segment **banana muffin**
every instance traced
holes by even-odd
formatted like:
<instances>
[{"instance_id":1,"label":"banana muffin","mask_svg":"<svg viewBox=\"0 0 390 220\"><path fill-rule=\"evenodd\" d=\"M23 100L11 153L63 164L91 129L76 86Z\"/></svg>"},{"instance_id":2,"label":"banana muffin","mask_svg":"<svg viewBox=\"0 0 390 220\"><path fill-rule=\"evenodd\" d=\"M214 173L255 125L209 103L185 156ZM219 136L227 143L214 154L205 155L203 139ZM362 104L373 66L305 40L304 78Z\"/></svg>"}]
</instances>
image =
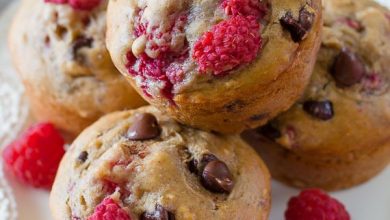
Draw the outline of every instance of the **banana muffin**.
<instances>
[{"instance_id":1,"label":"banana muffin","mask_svg":"<svg viewBox=\"0 0 390 220\"><path fill-rule=\"evenodd\" d=\"M116 69L111 60L105 45L106 15L107 1L96 0L87 2L74 0L68 2L64 0L59 1L39 0L24 0L21 4L10 31L9 42L13 61L22 79L26 89L26 93L29 98L34 115L41 121L49 121L72 136L76 136L79 132L103 115L112 111L135 108L144 104L143 99L131 88L123 77Z\"/></svg>"},{"instance_id":2,"label":"banana muffin","mask_svg":"<svg viewBox=\"0 0 390 220\"><path fill-rule=\"evenodd\" d=\"M244 137L258 150L268 164L274 177L288 184L299 187L319 187L330 190L336 190L350 187L368 180L387 166L390 160L390 96L389 89L390 71L388 67L390 60L390 11L371 0L326 0L324 4L324 25L322 45L311 82L304 95L288 112L282 114L265 126L245 133Z\"/></svg>"},{"instance_id":3,"label":"banana muffin","mask_svg":"<svg viewBox=\"0 0 390 220\"><path fill-rule=\"evenodd\" d=\"M312 72L320 42L320 34L322 25L321 0L201 0L185 0L181 1L167 0L115 0L109 2L108 15L107 45L115 65L146 100L182 123L205 130L226 133L240 132L247 128L253 128L262 125L279 113L288 109L302 94Z\"/></svg>"},{"instance_id":4,"label":"banana muffin","mask_svg":"<svg viewBox=\"0 0 390 220\"><path fill-rule=\"evenodd\" d=\"M177 220L192 219L202 219L267 220L270 209L270 176L267 169L255 152L238 136L225 136L197 130L181 125L153 107L145 107L140 109L109 114L85 130L75 141L66 154L61 163L51 194L50 203L53 216L55 220L98 220L105 216L111 216L103 219L134 220L159 219Z\"/></svg>"}]
</instances>

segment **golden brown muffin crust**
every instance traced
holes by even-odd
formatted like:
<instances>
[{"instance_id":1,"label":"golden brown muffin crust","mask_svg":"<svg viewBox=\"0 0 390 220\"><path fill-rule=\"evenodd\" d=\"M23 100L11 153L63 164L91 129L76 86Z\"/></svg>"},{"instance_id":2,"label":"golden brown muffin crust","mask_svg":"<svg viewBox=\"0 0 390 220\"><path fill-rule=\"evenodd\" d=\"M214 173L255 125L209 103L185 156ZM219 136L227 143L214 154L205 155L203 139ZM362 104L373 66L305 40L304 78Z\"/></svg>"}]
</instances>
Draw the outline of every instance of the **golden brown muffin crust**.
<instances>
[{"instance_id":1,"label":"golden brown muffin crust","mask_svg":"<svg viewBox=\"0 0 390 220\"><path fill-rule=\"evenodd\" d=\"M173 213L178 220L187 219L253 219L264 220L268 218L270 206L270 178L267 169L254 151L237 136L226 136L213 134L197 130L181 125L158 111L153 107L145 107L138 110L114 113L104 117L83 132L73 144L62 161L51 195L50 205L54 218L59 220L71 219L75 217L85 219L92 214L95 207L106 197L111 197L126 209L132 219L138 219L143 212L152 212L158 204ZM234 185L229 193L216 193L203 185L193 168L201 165L190 166L195 161L200 164L205 155L211 155L226 164L233 177ZM130 140L133 128L140 114L150 113L156 117L161 133L156 137L142 141ZM116 187L115 192L107 190L113 183Z\"/></svg>"}]
</instances>

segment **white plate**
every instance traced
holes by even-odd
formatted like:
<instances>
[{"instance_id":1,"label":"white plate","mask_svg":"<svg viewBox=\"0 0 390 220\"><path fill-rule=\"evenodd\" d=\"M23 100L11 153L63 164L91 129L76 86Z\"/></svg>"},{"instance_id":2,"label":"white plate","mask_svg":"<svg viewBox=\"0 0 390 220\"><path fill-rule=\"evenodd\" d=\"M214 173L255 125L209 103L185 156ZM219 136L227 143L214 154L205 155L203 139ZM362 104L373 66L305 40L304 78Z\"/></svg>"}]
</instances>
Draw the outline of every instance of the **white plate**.
<instances>
[{"instance_id":1,"label":"white plate","mask_svg":"<svg viewBox=\"0 0 390 220\"><path fill-rule=\"evenodd\" d=\"M16 9L17 3L13 2L7 9L4 4L10 0L0 0L0 121L0 147L5 145L10 139L21 130L27 122L28 108L23 96L22 95L23 90L11 65L6 44L7 41L6 36L10 21ZM382 174L365 184L352 189L331 194L344 203L351 214L353 220L390 220L390 167ZM27 187L18 183L11 178L7 178L12 191L3 182L2 174L0 171L0 220L13 220L12 213L15 208L13 201L13 194L16 201L16 208L19 220L51 220L50 213L48 206L48 192ZM273 206L270 220L282 220L287 201L291 196L295 195L300 191L285 186L274 181L273 186ZM378 0L383 3L390 7L390 0ZM9 209L9 216L4 215L4 209ZM11 95L7 86L12 89Z\"/></svg>"}]
</instances>

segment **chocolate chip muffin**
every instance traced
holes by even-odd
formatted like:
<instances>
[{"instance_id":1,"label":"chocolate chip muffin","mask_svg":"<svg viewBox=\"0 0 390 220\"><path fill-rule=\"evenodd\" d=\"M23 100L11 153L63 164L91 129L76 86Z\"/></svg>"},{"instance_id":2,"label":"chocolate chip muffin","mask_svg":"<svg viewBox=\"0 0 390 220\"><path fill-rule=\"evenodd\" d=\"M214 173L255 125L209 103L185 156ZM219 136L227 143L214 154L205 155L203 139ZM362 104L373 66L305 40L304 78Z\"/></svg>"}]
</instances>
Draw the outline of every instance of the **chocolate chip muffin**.
<instances>
[{"instance_id":1,"label":"chocolate chip muffin","mask_svg":"<svg viewBox=\"0 0 390 220\"><path fill-rule=\"evenodd\" d=\"M26 0L21 3L20 9L15 18L10 32L9 43L14 64L23 80L35 116L40 120L53 122L57 126L73 136L77 135L81 130L96 120L102 115L113 111L138 107L145 103L142 99L128 84L112 63L105 46L106 14L107 1L88 1L86 5L74 0L67 4L52 3L48 0Z\"/></svg>"},{"instance_id":2,"label":"chocolate chip muffin","mask_svg":"<svg viewBox=\"0 0 390 220\"><path fill-rule=\"evenodd\" d=\"M174 219L178 220L189 219L250 219L267 220L270 207L270 177L266 167L256 153L237 136L225 136L193 129L179 124L153 107L146 107L136 110L109 114L84 131L75 141L62 160L51 194L50 203L54 219L60 220L87 219L100 219L101 215L121 216L113 219Z\"/></svg>"},{"instance_id":3,"label":"chocolate chip muffin","mask_svg":"<svg viewBox=\"0 0 390 220\"><path fill-rule=\"evenodd\" d=\"M390 11L371 0L361 0L357 1L349 0L326 0L324 4L324 27L322 45L311 82L304 95L289 111L281 115L266 126L244 134L245 138L257 148L268 164L274 177L291 185L299 187L319 187L331 190L347 188L366 181L382 170L388 163L390 159L390 96L389 89L390 71L388 67L390 60Z\"/></svg>"},{"instance_id":4,"label":"chocolate chip muffin","mask_svg":"<svg viewBox=\"0 0 390 220\"><path fill-rule=\"evenodd\" d=\"M182 1L166 0L162 1L150 0L117 0L110 2L108 9L108 24L107 45L115 65L146 100L182 123L206 130L227 133L239 132L247 128L253 128L264 124L280 112L288 109L302 94L311 74L320 42L320 34L322 23L321 0L283 0L279 1L255 0L186 0Z\"/></svg>"}]
</instances>

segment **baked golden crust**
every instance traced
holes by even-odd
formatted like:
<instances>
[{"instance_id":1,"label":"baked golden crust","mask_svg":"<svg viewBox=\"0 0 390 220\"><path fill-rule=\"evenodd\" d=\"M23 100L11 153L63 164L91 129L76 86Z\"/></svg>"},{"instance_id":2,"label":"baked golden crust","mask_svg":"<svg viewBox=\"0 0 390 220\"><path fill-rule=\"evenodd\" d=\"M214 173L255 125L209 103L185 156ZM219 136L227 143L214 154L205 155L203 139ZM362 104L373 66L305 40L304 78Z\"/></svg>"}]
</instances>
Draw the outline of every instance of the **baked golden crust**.
<instances>
[{"instance_id":1,"label":"baked golden crust","mask_svg":"<svg viewBox=\"0 0 390 220\"><path fill-rule=\"evenodd\" d=\"M271 173L273 178L289 185L300 188L310 188L314 187L323 189L329 191L347 189L370 180L388 166L390 151L390 144L387 143L370 148L373 152L350 152L349 158L341 158L337 156L322 157L316 156L312 157L315 153L300 154L289 150L271 141L258 133L251 131L247 131L242 134L245 141L252 145L258 153L263 158Z\"/></svg>"},{"instance_id":2,"label":"baked golden crust","mask_svg":"<svg viewBox=\"0 0 390 220\"><path fill-rule=\"evenodd\" d=\"M32 109L37 119L51 122L71 135L75 136L90 124L106 113L119 110L139 107L145 103L142 99L128 84L115 68L104 45L105 27L105 11L108 1L102 1L101 5L92 11L75 11L70 6L50 4L43 1L25 0L21 5L10 30L9 43L13 61L26 88L26 93L30 100Z\"/></svg>"},{"instance_id":3,"label":"baked golden crust","mask_svg":"<svg viewBox=\"0 0 390 220\"><path fill-rule=\"evenodd\" d=\"M227 133L239 132L247 128L252 128L264 124L279 113L288 109L301 94L310 77L320 42L322 19L320 1L315 0L311 1L311 12L315 14L314 23L306 39L298 43L293 41L288 31L283 29L279 20L288 11L293 12L294 16L298 16L300 10L305 7L306 1L269 1L270 7L269 17L261 32L264 42L262 50L253 62L234 70L226 76L216 78L211 75L200 74L196 69L196 62L194 69L187 74L189 79L184 83L174 86L173 101L157 95L152 98L144 94L144 90L133 76L129 75L126 56L133 44L134 38L131 33L133 22L127 22L129 18L133 19L137 16L136 3L128 0L119 0L110 2L108 10L108 20L107 45L115 65L120 71L146 100L182 123L203 129ZM186 32L191 52L194 44L193 39L197 39L215 24L207 19L194 20L189 26ZM203 1L215 6L202 9L208 15L207 11L220 10L214 4L218 1L209 0ZM188 1L196 7L201 7L199 1ZM209 20L219 20L213 17ZM194 24L197 20L201 24Z\"/></svg>"},{"instance_id":4,"label":"baked golden crust","mask_svg":"<svg viewBox=\"0 0 390 220\"><path fill-rule=\"evenodd\" d=\"M324 5L324 25L322 45L311 81L304 95L291 109L277 117L267 126L256 130L274 141L274 148L267 146L261 149L266 154L276 177L290 184L302 187L311 187L316 186L328 189L337 189L349 187L367 180L375 175L387 165L390 160L390 108L389 103L390 99L389 86L390 72L387 66L390 60L390 42L389 38L390 28L389 11L373 1L369 0L354 1L350 0L328 0ZM263 143L260 140L257 147L261 147ZM277 163L281 163L279 167L275 167Z\"/></svg>"},{"instance_id":5,"label":"baked golden crust","mask_svg":"<svg viewBox=\"0 0 390 220\"><path fill-rule=\"evenodd\" d=\"M104 198L111 197L127 211L132 219L138 219L140 215L146 211L153 211L157 204L172 212L177 220L190 219L245 219L267 220L270 209L270 177L267 169L256 153L237 136L226 136L213 134L190 128L179 124L153 107L145 107L136 110L114 113L107 115L85 130L75 141L66 154L62 161L51 193L50 204L54 219L65 220L75 218L85 219L92 214L94 209ZM229 194L212 192L201 184L199 178L189 167L189 163L194 160L201 161L204 155L213 155L226 164L233 176L234 186ZM162 133L157 137L142 141L135 141L128 138L129 131L137 121L138 115L147 113L154 115ZM117 184L117 188L110 192L107 186Z\"/></svg>"}]
</instances>

